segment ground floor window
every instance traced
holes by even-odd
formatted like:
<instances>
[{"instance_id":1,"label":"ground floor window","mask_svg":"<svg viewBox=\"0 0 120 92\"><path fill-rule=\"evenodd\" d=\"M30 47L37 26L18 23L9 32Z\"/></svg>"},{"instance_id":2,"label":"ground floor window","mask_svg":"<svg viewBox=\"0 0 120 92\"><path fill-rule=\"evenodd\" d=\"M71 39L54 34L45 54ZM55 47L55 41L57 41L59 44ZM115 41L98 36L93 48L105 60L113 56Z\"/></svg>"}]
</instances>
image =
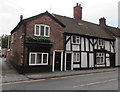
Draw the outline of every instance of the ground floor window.
<instances>
[{"instance_id":1,"label":"ground floor window","mask_svg":"<svg viewBox=\"0 0 120 92\"><path fill-rule=\"evenodd\" d=\"M105 54L103 53L96 53L96 64L104 64L105 62Z\"/></svg>"},{"instance_id":2,"label":"ground floor window","mask_svg":"<svg viewBox=\"0 0 120 92\"><path fill-rule=\"evenodd\" d=\"M37 53L39 52L35 53L37 52L33 53L35 52L30 52L29 55L29 65L48 65L48 53Z\"/></svg>"},{"instance_id":3,"label":"ground floor window","mask_svg":"<svg viewBox=\"0 0 120 92\"><path fill-rule=\"evenodd\" d=\"M74 53L73 58L74 62L80 62L80 53Z\"/></svg>"}]
</instances>

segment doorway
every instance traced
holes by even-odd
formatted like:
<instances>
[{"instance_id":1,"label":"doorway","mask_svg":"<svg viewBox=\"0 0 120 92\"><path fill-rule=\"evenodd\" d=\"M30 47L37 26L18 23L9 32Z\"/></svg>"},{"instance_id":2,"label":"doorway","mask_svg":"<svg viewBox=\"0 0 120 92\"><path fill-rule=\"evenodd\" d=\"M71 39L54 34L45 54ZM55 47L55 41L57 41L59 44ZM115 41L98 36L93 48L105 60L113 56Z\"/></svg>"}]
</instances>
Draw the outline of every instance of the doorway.
<instances>
[{"instance_id":1,"label":"doorway","mask_svg":"<svg viewBox=\"0 0 120 92\"><path fill-rule=\"evenodd\" d=\"M57 71L61 70L61 52L55 52L55 70L59 70Z\"/></svg>"},{"instance_id":2,"label":"doorway","mask_svg":"<svg viewBox=\"0 0 120 92\"><path fill-rule=\"evenodd\" d=\"M66 70L71 70L71 67L72 55L71 53L66 53Z\"/></svg>"}]
</instances>

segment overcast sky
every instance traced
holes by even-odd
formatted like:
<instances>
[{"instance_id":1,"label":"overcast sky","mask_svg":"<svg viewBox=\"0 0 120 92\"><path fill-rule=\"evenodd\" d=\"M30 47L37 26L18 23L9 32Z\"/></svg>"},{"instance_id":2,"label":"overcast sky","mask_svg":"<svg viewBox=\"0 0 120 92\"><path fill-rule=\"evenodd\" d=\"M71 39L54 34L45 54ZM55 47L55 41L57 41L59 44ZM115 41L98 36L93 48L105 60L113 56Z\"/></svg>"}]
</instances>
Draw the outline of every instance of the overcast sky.
<instances>
[{"instance_id":1,"label":"overcast sky","mask_svg":"<svg viewBox=\"0 0 120 92\"><path fill-rule=\"evenodd\" d=\"M114 26L114 27L118 27L118 1L120 0L1 0L0 3L1 4L0 7L0 21L1 19L0 26L0 35L5 34L10 34L10 32L18 23L20 19L20 15L24 15L23 16L24 19L38 14L42 13L46 11L50 11L48 12L52 13L65 16L72 17L73 17L73 8L76 4L77 3L81 3L83 8L83 20L84 20L98 24L98 21L100 17L105 17L107 20L107 25Z\"/></svg>"}]
</instances>

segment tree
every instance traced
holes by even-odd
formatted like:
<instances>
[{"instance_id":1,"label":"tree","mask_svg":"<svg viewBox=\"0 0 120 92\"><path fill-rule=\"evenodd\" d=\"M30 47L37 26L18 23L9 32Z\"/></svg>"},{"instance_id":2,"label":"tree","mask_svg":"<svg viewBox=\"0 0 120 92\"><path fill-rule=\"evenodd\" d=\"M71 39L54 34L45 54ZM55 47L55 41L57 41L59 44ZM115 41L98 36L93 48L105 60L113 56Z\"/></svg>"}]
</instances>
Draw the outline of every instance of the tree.
<instances>
[{"instance_id":1,"label":"tree","mask_svg":"<svg viewBox=\"0 0 120 92\"><path fill-rule=\"evenodd\" d=\"M8 35L4 34L6 35L2 35L2 48L7 48L8 46Z\"/></svg>"}]
</instances>

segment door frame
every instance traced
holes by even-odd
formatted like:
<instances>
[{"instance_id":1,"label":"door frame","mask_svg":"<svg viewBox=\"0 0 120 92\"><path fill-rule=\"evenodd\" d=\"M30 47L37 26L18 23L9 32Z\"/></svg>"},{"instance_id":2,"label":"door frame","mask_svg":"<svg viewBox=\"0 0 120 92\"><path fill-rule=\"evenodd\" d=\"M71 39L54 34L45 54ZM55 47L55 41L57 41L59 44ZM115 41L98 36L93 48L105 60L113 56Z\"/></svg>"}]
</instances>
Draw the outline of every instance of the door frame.
<instances>
[{"instance_id":1,"label":"door frame","mask_svg":"<svg viewBox=\"0 0 120 92\"><path fill-rule=\"evenodd\" d=\"M63 50L54 50L53 53L53 61L52 68L52 72L56 71L55 70L55 53L57 52L61 52L61 62L60 71L63 71Z\"/></svg>"},{"instance_id":2,"label":"door frame","mask_svg":"<svg viewBox=\"0 0 120 92\"><path fill-rule=\"evenodd\" d=\"M70 53L71 55L71 70L73 70L73 52L65 52L65 63L64 64L65 66L64 67L66 72L66 64L67 54Z\"/></svg>"}]
</instances>

